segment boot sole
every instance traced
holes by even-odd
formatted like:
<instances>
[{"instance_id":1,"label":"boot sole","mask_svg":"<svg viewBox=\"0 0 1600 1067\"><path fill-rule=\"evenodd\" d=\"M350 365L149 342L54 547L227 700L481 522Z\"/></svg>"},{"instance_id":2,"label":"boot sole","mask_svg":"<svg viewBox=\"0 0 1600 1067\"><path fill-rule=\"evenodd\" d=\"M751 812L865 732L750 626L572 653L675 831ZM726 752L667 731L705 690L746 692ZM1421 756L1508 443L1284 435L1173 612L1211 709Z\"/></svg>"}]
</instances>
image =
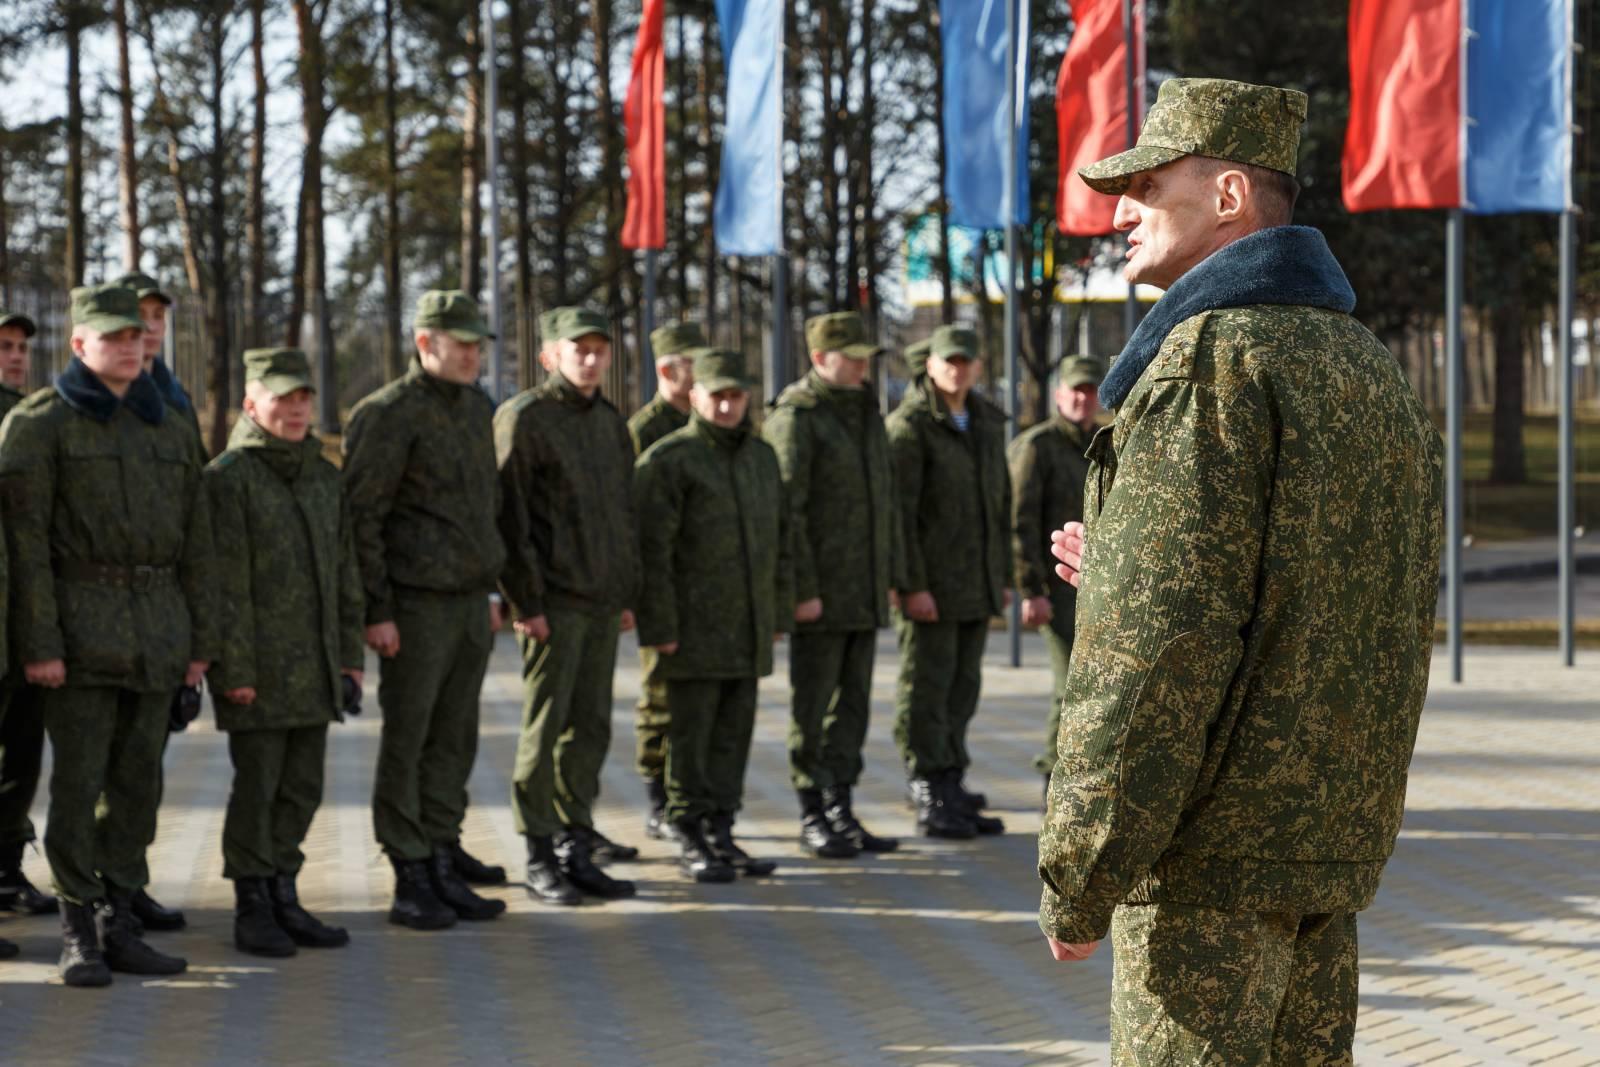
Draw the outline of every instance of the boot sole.
<instances>
[{"instance_id":1,"label":"boot sole","mask_svg":"<svg viewBox=\"0 0 1600 1067\"><path fill-rule=\"evenodd\" d=\"M497 909L487 909L483 911L466 911L459 909L454 909L458 920L469 922L479 922L490 921L504 914L506 909L503 902L498 902L502 905Z\"/></svg>"},{"instance_id":2,"label":"boot sole","mask_svg":"<svg viewBox=\"0 0 1600 1067\"><path fill-rule=\"evenodd\" d=\"M501 886L506 884L507 878L503 871L498 877L491 876L469 877L458 870L457 874L461 876L462 881L475 886Z\"/></svg>"},{"instance_id":3,"label":"boot sole","mask_svg":"<svg viewBox=\"0 0 1600 1067\"><path fill-rule=\"evenodd\" d=\"M735 882L738 876L737 871L724 876L722 873L682 871L684 877L697 884L729 884Z\"/></svg>"},{"instance_id":4,"label":"boot sole","mask_svg":"<svg viewBox=\"0 0 1600 1067\"><path fill-rule=\"evenodd\" d=\"M287 958L295 956L298 950L294 944L280 947L250 947L235 941L236 950L254 956L266 958Z\"/></svg>"},{"instance_id":5,"label":"boot sole","mask_svg":"<svg viewBox=\"0 0 1600 1067\"><path fill-rule=\"evenodd\" d=\"M70 969L62 973L62 981L65 986L73 988L103 988L109 986L113 983L113 976L109 968L90 969L86 972L81 967Z\"/></svg>"},{"instance_id":6,"label":"boot sole","mask_svg":"<svg viewBox=\"0 0 1600 1067\"><path fill-rule=\"evenodd\" d=\"M403 917L391 911L388 916L389 923L420 931L434 931L446 929L454 926L456 921L453 916L447 920L422 920Z\"/></svg>"},{"instance_id":7,"label":"boot sole","mask_svg":"<svg viewBox=\"0 0 1600 1067\"><path fill-rule=\"evenodd\" d=\"M920 827L919 832L923 837L952 840L970 840L978 836L976 829L962 831L929 827Z\"/></svg>"},{"instance_id":8,"label":"boot sole","mask_svg":"<svg viewBox=\"0 0 1600 1067\"><path fill-rule=\"evenodd\" d=\"M170 977L182 974L187 971L187 961L175 968L169 967L155 967L143 968L114 963L108 960L107 967L113 972L145 977Z\"/></svg>"},{"instance_id":9,"label":"boot sole","mask_svg":"<svg viewBox=\"0 0 1600 1067\"><path fill-rule=\"evenodd\" d=\"M319 949L328 949L344 947L351 942L347 932L343 937L338 939L328 938L315 939L290 935L296 946L300 948Z\"/></svg>"}]
</instances>

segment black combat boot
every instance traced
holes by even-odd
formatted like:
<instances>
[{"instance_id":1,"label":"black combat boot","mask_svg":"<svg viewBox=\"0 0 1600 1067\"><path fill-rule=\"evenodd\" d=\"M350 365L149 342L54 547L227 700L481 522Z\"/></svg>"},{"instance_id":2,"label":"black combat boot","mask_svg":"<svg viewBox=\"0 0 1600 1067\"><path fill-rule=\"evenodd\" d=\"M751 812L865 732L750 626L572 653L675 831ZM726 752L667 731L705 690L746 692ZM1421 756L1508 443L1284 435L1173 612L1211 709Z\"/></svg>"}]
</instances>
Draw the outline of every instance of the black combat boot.
<instances>
[{"instance_id":1,"label":"black combat boot","mask_svg":"<svg viewBox=\"0 0 1600 1067\"><path fill-rule=\"evenodd\" d=\"M799 789L797 793L801 811L800 839L802 846L818 858L833 859L845 859L855 857L860 851L855 844L832 829L823 811L824 802L822 792L816 789Z\"/></svg>"},{"instance_id":2,"label":"black combat boot","mask_svg":"<svg viewBox=\"0 0 1600 1067\"><path fill-rule=\"evenodd\" d=\"M673 826L665 816L665 809L667 801L667 791L663 778L650 778L645 780L650 807L645 823L645 835L654 840L671 840L673 835Z\"/></svg>"},{"instance_id":3,"label":"black combat boot","mask_svg":"<svg viewBox=\"0 0 1600 1067\"><path fill-rule=\"evenodd\" d=\"M456 912L439 899L432 888L426 862L421 860L406 860L390 856L395 875L395 892L388 918L388 922L418 930L439 930L453 926L458 921Z\"/></svg>"},{"instance_id":4,"label":"black combat boot","mask_svg":"<svg viewBox=\"0 0 1600 1067\"><path fill-rule=\"evenodd\" d=\"M873 853L882 853L894 851L899 847L899 839L878 837L863 827L853 812L851 786L837 786L823 790L824 815L830 828L837 834L847 840L860 852Z\"/></svg>"},{"instance_id":5,"label":"black combat boot","mask_svg":"<svg viewBox=\"0 0 1600 1067\"><path fill-rule=\"evenodd\" d=\"M638 848L613 841L597 829L591 829L587 832L591 835L591 856L595 863L626 862L636 860L640 854Z\"/></svg>"},{"instance_id":6,"label":"black combat boot","mask_svg":"<svg viewBox=\"0 0 1600 1067\"><path fill-rule=\"evenodd\" d=\"M327 925L308 912L299 902L295 875L291 873L279 873L268 881L274 916L279 926L299 947L330 948L342 947L350 942L349 934L344 928Z\"/></svg>"},{"instance_id":7,"label":"black combat boot","mask_svg":"<svg viewBox=\"0 0 1600 1067\"><path fill-rule=\"evenodd\" d=\"M108 892L108 902L103 912L103 959L112 971L149 976L169 976L183 973L188 967L185 959L160 952L145 942L132 903L135 893L113 887Z\"/></svg>"},{"instance_id":8,"label":"black combat boot","mask_svg":"<svg viewBox=\"0 0 1600 1067\"><path fill-rule=\"evenodd\" d=\"M63 943L59 966L63 983L70 987L103 987L111 984L113 977L101 953L96 922L96 907L91 904L78 905L63 902L60 909Z\"/></svg>"},{"instance_id":9,"label":"black combat boot","mask_svg":"<svg viewBox=\"0 0 1600 1067\"><path fill-rule=\"evenodd\" d=\"M574 828L565 832L557 842L556 849L563 875L571 885L584 893L605 900L623 899L635 896L638 889L633 881L613 879L594 864L592 851L594 846L593 832L585 828Z\"/></svg>"},{"instance_id":10,"label":"black combat boot","mask_svg":"<svg viewBox=\"0 0 1600 1067\"><path fill-rule=\"evenodd\" d=\"M15 958L20 952L19 946L14 943L0 937L0 960L3 960Z\"/></svg>"},{"instance_id":11,"label":"black combat boot","mask_svg":"<svg viewBox=\"0 0 1600 1067\"><path fill-rule=\"evenodd\" d=\"M735 818L730 814L720 814L707 817L705 825L707 838L714 855L747 876L761 877L773 874L778 866L776 861L769 859L758 859L750 856L733 840L732 832Z\"/></svg>"},{"instance_id":12,"label":"black combat boot","mask_svg":"<svg viewBox=\"0 0 1600 1067\"><path fill-rule=\"evenodd\" d=\"M460 878L470 885L492 886L505 884L508 875L504 866L487 864L470 855L461 845L459 839L449 845L453 866Z\"/></svg>"},{"instance_id":13,"label":"black combat boot","mask_svg":"<svg viewBox=\"0 0 1600 1067\"><path fill-rule=\"evenodd\" d=\"M186 919L181 910L166 907L152 898L143 887L133 893L131 907L133 916L144 930L167 932L183 929L186 925Z\"/></svg>"},{"instance_id":14,"label":"black combat boot","mask_svg":"<svg viewBox=\"0 0 1600 1067\"><path fill-rule=\"evenodd\" d=\"M254 955L271 958L287 958L297 954L296 943L276 920L266 877L235 878L236 907L234 919L234 942L237 950Z\"/></svg>"},{"instance_id":15,"label":"black combat boot","mask_svg":"<svg viewBox=\"0 0 1600 1067\"><path fill-rule=\"evenodd\" d=\"M469 921L486 921L496 918L507 909L504 900L482 897L474 893L454 869L451 848L447 845L436 845L427 863L429 882L435 896L453 911L458 918Z\"/></svg>"},{"instance_id":16,"label":"black combat boot","mask_svg":"<svg viewBox=\"0 0 1600 1067\"><path fill-rule=\"evenodd\" d=\"M735 881L738 871L714 853L706 839L699 820L693 817L683 817L673 821L674 836L681 846L679 865L685 876L698 883L725 883Z\"/></svg>"},{"instance_id":17,"label":"black combat boot","mask_svg":"<svg viewBox=\"0 0 1600 1067\"><path fill-rule=\"evenodd\" d=\"M58 902L55 897L36 888L23 873L22 864L25 842L16 842L0 847L0 910L8 910L27 915L54 914L58 911Z\"/></svg>"},{"instance_id":18,"label":"black combat boot","mask_svg":"<svg viewBox=\"0 0 1600 1067\"><path fill-rule=\"evenodd\" d=\"M975 827L965 814L948 803L942 784L934 778L912 779L912 788L916 801L916 824L918 833L930 837L963 840L975 837L977 832Z\"/></svg>"},{"instance_id":19,"label":"black combat boot","mask_svg":"<svg viewBox=\"0 0 1600 1067\"><path fill-rule=\"evenodd\" d=\"M990 806L986 793L968 791L965 786L963 770L952 771L955 783L955 790L959 798L973 811L980 811Z\"/></svg>"},{"instance_id":20,"label":"black combat boot","mask_svg":"<svg viewBox=\"0 0 1600 1067\"><path fill-rule=\"evenodd\" d=\"M529 857L526 869L526 885L529 896L545 903L567 906L578 905L581 901L581 894L564 878L552 839L547 836L527 838Z\"/></svg>"},{"instance_id":21,"label":"black combat boot","mask_svg":"<svg viewBox=\"0 0 1600 1067\"><path fill-rule=\"evenodd\" d=\"M996 817L984 815L975 800L982 799L982 794L967 793L961 786L961 773L958 769L944 772L944 787L949 805L963 815L972 825L978 835L988 836L1004 834L1005 830L1003 821Z\"/></svg>"}]
</instances>

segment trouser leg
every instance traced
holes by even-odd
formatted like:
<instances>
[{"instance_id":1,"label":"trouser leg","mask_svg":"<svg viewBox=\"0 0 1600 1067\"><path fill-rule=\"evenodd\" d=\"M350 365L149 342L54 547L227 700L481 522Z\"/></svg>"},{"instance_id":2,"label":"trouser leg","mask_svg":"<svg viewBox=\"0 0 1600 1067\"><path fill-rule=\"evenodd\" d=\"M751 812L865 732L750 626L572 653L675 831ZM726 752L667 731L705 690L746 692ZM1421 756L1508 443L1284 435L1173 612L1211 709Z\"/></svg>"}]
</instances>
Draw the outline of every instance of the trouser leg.
<instances>
[{"instance_id":1,"label":"trouser leg","mask_svg":"<svg viewBox=\"0 0 1600 1067\"><path fill-rule=\"evenodd\" d=\"M1308 1067L1344 1067L1353 1063L1353 1043L1358 1007L1359 968L1356 915L1349 912L1302 917L1296 938L1292 979L1277 1019L1272 1048L1272 1063L1304 1065Z\"/></svg>"},{"instance_id":2,"label":"trouser leg","mask_svg":"<svg viewBox=\"0 0 1600 1067\"><path fill-rule=\"evenodd\" d=\"M222 846L225 879L269 877L275 873L273 838L274 807L283 772L289 731L280 729L234 730L228 733L228 744L234 775L223 827Z\"/></svg>"},{"instance_id":3,"label":"trouser leg","mask_svg":"<svg viewBox=\"0 0 1600 1067\"><path fill-rule=\"evenodd\" d=\"M105 784L116 723L117 690L108 688L63 688L38 691L38 702L52 746L53 760L50 784L50 813L43 839L57 894L67 903L83 905L105 898L105 888L98 872L96 806Z\"/></svg>"},{"instance_id":4,"label":"trouser leg","mask_svg":"<svg viewBox=\"0 0 1600 1067\"><path fill-rule=\"evenodd\" d=\"M100 871L104 881L124 889L137 890L149 882L145 853L154 839L161 792L161 762L169 734L168 727L171 693L163 692L150 693L118 690L114 734L106 770L103 807L98 823L98 843Z\"/></svg>"},{"instance_id":5,"label":"trouser leg","mask_svg":"<svg viewBox=\"0 0 1600 1067\"><path fill-rule=\"evenodd\" d=\"M829 770L835 786L854 786L860 778L863 767L863 750L870 724L872 674L875 657L877 636L875 631L860 631L846 635L843 656L838 675L838 687L823 726L823 763Z\"/></svg>"},{"instance_id":6,"label":"trouser leg","mask_svg":"<svg viewBox=\"0 0 1600 1067\"><path fill-rule=\"evenodd\" d=\"M840 633L795 633L790 638L791 719L788 737L788 749L792 784L799 790L828 788L837 784L825 759L826 745L825 725L840 688L839 684L849 635Z\"/></svg>"},{"instance_id":7,"label":"trouser leg","mask_svg":"<svg viewBox=\"0 0 1600 1067\"><path fill-rule=\"evenodd\" d=\"M711 737L716 721L722 683L717 680L674 680L667 681L669 716L669 738L666 767L668 801L665 814L672 820L688 817L699 818L712 814L714 810L709 764Z\"/></svg>"},{"instance_id":8,"label":"trouser leg","mask_svg":"<svg viewBox=\"0 0 1600 1067\"><path fill-rule=\"evenodd\" d=\"M611 713L619 621L616 616L590 616L585 619L584 635L578 651L578 667L571 693L571 703L566 726L557 741L554 753L557 815L567 828L593 829L593 810L600 792L600 775L611 741Z\"/></svg>"},{"instance_id":9,"label":"trouser leg","mask_svg":"<svg viewBox=\"0 0 1600 1067\"><path fill-rule=\"evenodd\" d=\"M982 677L982 661L988 634L988 620L956 623L956 657L948 697L946 720L950 732L949 746L955 767L964 770L972 764L967 745L968 730L978 708Z\"/></svg>"},{"instance_id":10,"label":"trouser leg","mask_svg":"<svg viewBox=\"0 0 1600 1067\"><path fill-rule=\"evenodd\" d=\"M742 678L721 681L716 705L716 719L708 744L708 774L712 812L716 814L733 815L740 810L757 706L757 678Z\"/></svg>"},{"instance_id":11,"label":"trouser leg","mask_svg":"<svg viewBox=\"0 0 1600 1067\"><path fill-rule=\"evenodd\" d=\"M948 717L951 687L955 680L958 645L958 624L947 622L919 623L898 614L897 625L901 662L897 690L896 738L906 770L913 778L925 778L956 766L956 754L951 750Z\"/></svg>"},{"instance_id":12,"label":"trouser leg","mask_svg":"<svg viewBox=\"0 0 1600 1067\"><path fill-rule=\"evenodd\" d=\"M524 687L524 702L512 779L512 804L514 821L519 834L536 837L554 836L563 826L555 807L557 743L567 727L580 668L587 621L582 614L552 610L545 615L551 631L547 640L538 641L519 635Z\"/></svg>"},{"instance_id":13,"label":"trouser leg","mask_svg":"<svg viewBox=\"0 0 1600 1067\"><path fill-rule=\"evenodd\" d=\"M1072 635L1063 636L1052 627L1046 626L1042 631L1049 654L1052 668L1053 686L1044 738L1044 746L1034 764L1036 770L1045 775L1051 774L1057 761L1059 727L1061 715L1061 698L1064 690L1072 645Z\"/></svg>"},{"instance_id":14,"label":"trouser leg","mask_svg":"<svg viewBox=\"0 0 1600 1067\"><path fill-rule=\"evenodd\" d=\"M476 757L479 732L481 690L493 649L486 597L469 594L449 602L456 637L453 656L440 683L436 707L430 720L421 760L420 816L423 832L430 846L458 841L469 804L468 784Z\"/></svg>"},{"instance_id":15,"label":"trouser leg","mask_svg":"<svg viewBox=\"0 0 1600 1067\"><path fill-rule=\"evenodd\" d=\"M271 854L274 873L297 874L303 864L304 856L301 848L322 800L325 771L327 725L296 728L286 731L282 771L272 810Z\"/></svg>"},{"instance_id":16,"label":"trouser leg","mask_svg":"<svg viewBox=\"0 0 1600 1067\"><path fill-rule=\"evenodd\" d=\"M647 780L661 780L665 772L668 720L668 712L665 680L660 677L660 655L654 650L646 647L640 649L641 694L636 706L636 766L641 777Z\"/></svg>"},{"instance_id":17,"label":"trouser leg","mask_svg":"<svg viewBox=\"0 0 1600 1067\"><path fill-rule=\"evenodd\" d=\"M29 815L35 797L40 776L45 735L45 726L37 689L30 686L8 686L0 689L0 699L6 703L0 714L0 846L20 844L35 840L35 830Z\"/></svg>"}]
</instances>

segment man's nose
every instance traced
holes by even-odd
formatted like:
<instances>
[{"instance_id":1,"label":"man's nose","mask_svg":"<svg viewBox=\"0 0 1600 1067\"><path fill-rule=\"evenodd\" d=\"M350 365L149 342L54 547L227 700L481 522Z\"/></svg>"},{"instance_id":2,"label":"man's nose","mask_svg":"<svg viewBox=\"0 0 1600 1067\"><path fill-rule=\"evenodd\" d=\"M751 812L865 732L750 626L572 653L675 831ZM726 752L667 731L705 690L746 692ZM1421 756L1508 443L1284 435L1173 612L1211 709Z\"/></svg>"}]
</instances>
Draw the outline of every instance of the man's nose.
<instances>
[{"instance_id":1,"label":"man's nose","mask_svg":"<svg viewBox=\"0 0 1600 1067\"><path fill-rule=\"evenodd\" d=\"M1114 228L1118 232L1126 232L1137 226L1140 220L1139 212L1136 204L1126 196L1121 196L1118 202L1113 221Z\"/></svg>"}]
</instances>

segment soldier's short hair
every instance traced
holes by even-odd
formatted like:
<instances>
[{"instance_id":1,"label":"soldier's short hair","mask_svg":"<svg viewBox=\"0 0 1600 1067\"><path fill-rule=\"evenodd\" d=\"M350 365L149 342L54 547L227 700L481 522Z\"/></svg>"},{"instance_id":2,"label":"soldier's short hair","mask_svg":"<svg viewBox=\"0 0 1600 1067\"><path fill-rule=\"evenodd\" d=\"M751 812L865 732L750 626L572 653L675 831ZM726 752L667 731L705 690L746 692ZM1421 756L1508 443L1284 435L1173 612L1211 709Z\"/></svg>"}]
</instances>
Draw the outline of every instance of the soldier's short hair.
<instances>
[{"instance_id":1,"label":"soldier's short hair","mask_svg":"<svg viewBox=\"0 0 1600 1067\"><path fill-rule=\"evenodd\" d=\"M1190 157L1202 164L1204 176L1213 177L1229 170L1237 170L1247 175L1254 193L1257 216L1268 226L1287 225L1292 222L1301 187L1295 176L1281 171L1252 164L1201 156Z\"/></svg>"}]
</instances>

